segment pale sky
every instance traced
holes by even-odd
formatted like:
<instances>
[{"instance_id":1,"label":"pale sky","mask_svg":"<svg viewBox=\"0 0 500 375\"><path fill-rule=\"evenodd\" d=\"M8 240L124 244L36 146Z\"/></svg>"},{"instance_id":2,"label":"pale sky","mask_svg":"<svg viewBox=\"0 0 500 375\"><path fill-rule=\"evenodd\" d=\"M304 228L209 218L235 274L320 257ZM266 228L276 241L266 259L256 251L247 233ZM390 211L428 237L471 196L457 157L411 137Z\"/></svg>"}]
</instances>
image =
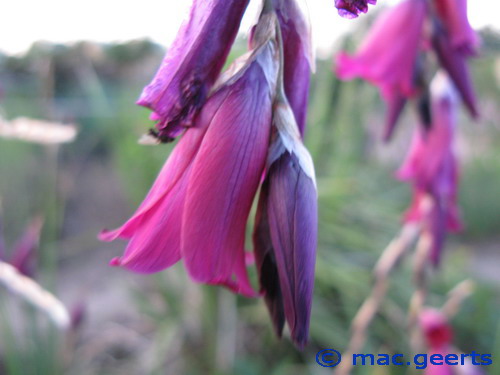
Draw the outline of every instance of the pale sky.
<instances>
[{"instance_id":1,"label":"pale sky","mask_svg":"<svg viewBox=\"0 0 500 375\"><path fill-rule=\"evenodd\" d=\"M57 0L0 0L0 50L4 52L19 53L27 50L34 41L41 40L56 42L72 42L80 40L86 40L102 42L119 41L148 37L166 47L170 44L187 12L192 0L148 0L134 1L112 0L91 0L79 1ZM357 20L346 20L338 16L332 0L300 0L307 2L313 27L313 35L317 48L324 50L329 48L343 31L355 26ZM500 0L471 0L469 4L470 21L475 28L492 25L500 30ZM242 25L242 30L247 31L254 21L260 1L252 0ZM379 5L396 3L400 0L378 0Z\"/></svg>"}]
</instances>

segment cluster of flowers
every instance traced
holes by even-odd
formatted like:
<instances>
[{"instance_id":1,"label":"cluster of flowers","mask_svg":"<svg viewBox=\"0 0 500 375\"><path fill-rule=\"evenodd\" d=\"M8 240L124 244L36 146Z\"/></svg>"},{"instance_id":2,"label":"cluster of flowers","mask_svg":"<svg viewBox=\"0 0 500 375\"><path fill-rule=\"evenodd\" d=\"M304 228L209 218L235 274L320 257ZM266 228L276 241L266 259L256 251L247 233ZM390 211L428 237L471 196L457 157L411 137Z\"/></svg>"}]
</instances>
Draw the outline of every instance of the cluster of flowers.
<instances>
[{"instance_id":1,"label":"cluster of flowers","mask_svg":"<svg viewBox=\"0 0 500 375\"><path fill-rule=\"evenodd\" d=\"M99 237L107 242L120 237L129 241L123 257L112 259L112 264L138 272L147 273L161 271L182 259L191 277L199 283L223 285L235 292L249 297L264 295L277 333L281 335L286 320L290 329L292 340L301 348L307 340L314 276L315 255L317 238L317 193L312 160L302 141L306 118L310 74L314 63L312 59L309 26L296 0L265 0L259 20L251 32L248 52L233 63L226 72L221 73L235 38L249 0L194 0L189 18L183 25L152 82L144 90L138 103L153 110L151 118L157 122L153 135L165 143L182 136L147 196L133 216L121 227L113 231L103 231ZM261 186L253 235L254 253L245 251L245 233L249 214L259 186ZM250 260L256 263L260 284L260 293L253 290L245 267ZM340 11L345 8L352 12L366 11L368 1L337 1Z\"/></svg>"},{"instance_id":2,"label":"cluster of flowers","mask_svg":"<svg viewBox=\"0 0 500 375\"><path fill-rule=\"evenodd\" d=\"M467 58L477 53L479 41L467 19L467 0L406 0L383 13L375 22L367 38L353 57L341 52L337 57L337 74L342 79L362 78L378 86L388 107L384 136L385 140L389 140L407 100L416 101L421 126L416 131L407 158L397 176L412 183L414 195L413 202L405 217L405 222L415 222L421 225L424 234L428 236L430 244L430 260L438 265L446 232L459 230L461 226L456 200L458 176L456 157L453 149L459 96L473 118L478 114L476 100L470 75L467 68ZM428 80L430 56L434 56L440 67L431 84Z\"/></svg>"}]
</instances>

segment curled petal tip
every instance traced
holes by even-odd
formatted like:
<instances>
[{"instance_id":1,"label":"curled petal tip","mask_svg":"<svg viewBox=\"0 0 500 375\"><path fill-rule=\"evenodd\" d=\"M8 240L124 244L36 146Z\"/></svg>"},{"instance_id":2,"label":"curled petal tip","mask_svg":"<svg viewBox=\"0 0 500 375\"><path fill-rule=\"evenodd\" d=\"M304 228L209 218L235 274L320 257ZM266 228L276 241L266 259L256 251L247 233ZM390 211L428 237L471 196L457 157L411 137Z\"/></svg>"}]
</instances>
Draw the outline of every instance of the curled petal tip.
<instances>
[{"instance_id":1,"label":"curled petal tip","mask_svg":"<svg viewBox=\"0 0 500 375\"><path fill-rule=\"evenodd\" d=\"M116 257L112 259L111 259L109 263L110 266L114 267L118 267L122 265L122 262L120 257Z\"/></svg>"},{"instance_id":2,"label":"curled petal tip","mask_svg":"<svg viewBox=\"0 0 500 375\"><path fill-rule=\"evenodd\" d=\"M117 238L116 231L117 230L112 230L104 229L97 235L98 240L105 242L110 242Z\"/></svg>"}]
</instances>

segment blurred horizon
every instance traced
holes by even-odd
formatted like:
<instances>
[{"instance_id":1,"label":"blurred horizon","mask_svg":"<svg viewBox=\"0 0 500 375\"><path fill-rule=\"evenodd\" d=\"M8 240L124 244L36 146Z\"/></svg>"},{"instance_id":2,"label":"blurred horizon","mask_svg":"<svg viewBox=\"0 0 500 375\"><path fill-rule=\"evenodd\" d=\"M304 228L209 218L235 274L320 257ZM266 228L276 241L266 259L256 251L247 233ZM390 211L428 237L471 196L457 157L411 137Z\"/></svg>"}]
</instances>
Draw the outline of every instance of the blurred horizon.
<instances>
[{"instance_id":1,"label":"blurred horizon","mask_svg":"<svg viewBox=\"0 0 500 375\"><path fill-rule=\"evenodd\" d=\"M52 0L33 4L30 12L26 14L23 2L3 2L2 7L2 14L11 16L5 17L0 24L0 35L10 35L0 41L0 53L8 55L21 55L27 52L36 41L58 44L73 44L83 41L102 43L124 43L136 40L148 39L165 47L171 44L182 22L187 16L191 0L158 3L152 0L143 0L140 7L119 3L115 0L99 3L95 0L88 1L77 9L68 7L63 0ZM356 21L338 17L332 0L297 0L309 12L314 43L318 54L324 56L330 52L338 40L355 27ZM470 21L473 28L478 29L489 27L500 31L500 20L496 15L500 13L500 3L493 3L486 0L478 0L468 3ZM240 29L240 35L245 35L254 23L259 10L256 2L251 2L245 14ZM371 14L378 12L384 7L394 5L402 0L379 0L378 5L372 8ZM29 28L17 28L20 19L29 24ZM120 10L120 17L115 17L118 6ZM113 19L113 27L109 28L109 19ZM101 12L94 12L97 6ZM361 15L360 20L368 16Z\"/></svg>"}]
</instances>

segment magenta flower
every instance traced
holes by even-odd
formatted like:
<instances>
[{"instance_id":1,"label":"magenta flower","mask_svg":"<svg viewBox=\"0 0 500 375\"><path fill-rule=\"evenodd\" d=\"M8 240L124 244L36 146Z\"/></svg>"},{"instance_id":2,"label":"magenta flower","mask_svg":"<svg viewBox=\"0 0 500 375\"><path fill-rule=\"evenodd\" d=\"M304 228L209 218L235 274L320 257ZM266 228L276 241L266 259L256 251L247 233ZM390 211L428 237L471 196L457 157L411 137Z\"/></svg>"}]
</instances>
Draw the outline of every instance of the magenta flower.
<instances>
[{"instance_id":1,"label":"magenta flower","mask_svg":"<svg viewBox=\"0 0 500 375\"><path fill-rule=\"evenodd\" d=\"M432 43L442 67L446 70L456 87L464 103L472 116L477 117L478 113L475 95L471 77L467 65L466 56L461 52L452 46L451 41L443 28L438 24L436 24L433 34Z\"/></svg>"},{"instance_id":2,"label":"magenta flower","mask_svg":"<svg viewBox=\"0 0 500 375\"><path fill-rule=\"evenodd\" d=\"M311 71L314 69L314 61L311 43L310 27L302 11L299 7L296 0L273 0L274 6L279 22L283 41L284 55L284 78L285 92L296 119L301 135L303 135L305 130L310 80Z\"/></svg>"},{"instance_id":3,"label":"magenta flower","mask_svg":"<svg viewBox=\"0 0 500 375\"><path fill-rule=\"evenodd\" d=\"M376 4L376 0L335 0L335 6L338 10L339 15L346 18L356 18L361 13L366 13L368 10L368 4Z\"/></svg>"},{"instance_id":4,"label":"magenta flower","mask_svg":"<svg viewBox=\"0 0 500 375\"><path fill-rule=\"evenodd\" d=\"M482 361L477 358L470 355L462 357L452 345L453 337L453 329L448 320L448 317L441 311L431 308L424 308L420 314L419 319L420 326L427 345L428 357L434 354L438 354L444 357L455 354L455 358L447 358L452 363L455 365L447 364L445 360L441 365L435 365L429 361L424 371L424 375L482 375L485 373L480 369Z\"/></svg>"},{"instance_id":5,"label":"magenta flower","mask_svg":"<svg viewBox=\"0 0 500 375\"><path fill-rule=\"evenodd\" d=\"M446 231L458 231L462 227L458 212L457 200L458 169L453 148L457 106L456 94L450 81L444 73L438 73L431 86L432 110L432 122L430 130L420 128L416 130L410 150L403 165L397 174L400 179L412 181L414 193L413 202L406 215L406 221L418 222L422 224L424 232L428 233L432 239L431 260L438 265Z\"/></svg>"},{"instance_id":6,"label":"magenta flower","mask_svg":"<svg viewBox=\"0 0 500 375\"><path fill-rule=\"evenodd\" d=\"M191 9L189 19L181 27L175 40L169 49L156 75L151 83L145 87L137 103L153 110L152 119L158 121L156 125L159 139L166 141L171 140L178 135L187 127L191 126L197 114L204 103L211 88L218 77L229 53L239 28L240 22L249 0L194 0Z\"/></svg>"},{"instance_id":7,"label":"magenta flower","mask_svg":"<svg viewBox=\"0 0 500 375\"><path fill-rule=\"evenodd\" d=\"M354 57L342 53L337 56L337 73L340 79L362 78L378 86L387 105L386 125L383 139L388 140L391 136L397 121L408 99L421 98L425 93L426 66L420 60L426 61L418 56L427 54L426 43L431 40L440 65L448 72L473 118L477 116L476 99L465 59L477 49L477 37L467 21L467 0L434 0L436 12L432 12L427 0L406 0L382 14L376 21L369 34ZM431 27L424 27L426 19Z\"/></svg>"},{"instance_id":8,"label":"magenta flower","mask_svg":"<svg viewBox=\"0 0 500 375\"><path fill-rule=\"evenodd\" d=\"M225 76L204 106L194 124L182 138L165 165L147 197L133 216L120 228L114 231L101 233L100 238L107 241L120 237L129 240L124 256L111 261L115 265L119 265L138 272L157 272L170 266L182 258L191 277L198 282L224 285L236 292L249 296L256 296L249 282L244 260L245 256L244 244L246 224L250 209L263 172L269 143L273 98L278 68L277 48L271 39L256 49L242 61L235 64L239 69L231 76Z\"/></svg>"},{"instance_id":9,"label":"magenta flower","mask_svg":"<svg viewBox=\"0 0 500 375\"><path fill-rule=\"evenodd\" d=\"M419 319L420 326L427 346L427 352L429 357L436 354L445 357L453 352L452 346L451 346L453 338L453 331L446 316L441 311L430 308L424 308L420 314ZM424 375L453 375L454 373L453 369L457 366L450 366L444 363L441 365L434 365L431 363L426 363L426 367L424 371Z\"/></svg>"},{"instance_id":10,"label":"magenta flower","mask_svg":"<svg viewBox=\"0 0 500 375\"><path fill-rule=\"evenodd\" d=\"M452 47L464 55L475 55L479 46L479 38L470 25L467 14L467 0L435 0L435 4L439 18L448 32Z\"/></svg>"},{"instance_id":11,"label":"magenta flower","mask_svg":"<svg viewBox=\"0 0 500 375\"><path fill-rule=\"evenodd\" d=\"M261 293L265 295L277 331L280 336L286 319L293 341L301 348L307 343L313 289L317 228L317 197L312 160L302 143L300 132L304 130L312 59L308 25L295 0L274 0L266 3L250 39L250 51L221 75L209 59L214 59L216 65L225 59L221 36L224 17L213 18L215 30L196 26L210 21L219 1L209 1L207 7L214 7L194 24L202 9L201 2L195 1L191 16L192 27L186 25L180 35L199 35L211 32L214 36L200 36L201 40L213 40L217 48L209 53L212 44L208 43L200 51L189 45L196 53L181 53L181 44L177 44L171 56L186 58L188 69L176 64L168 55L154 82L144 92L155 119L159 120L159 137L166 141L187 128L145 199L131 218L117 230L101 232L100 238L108 242L121 237L129 241L123 256L112 260L111 264L144 273L161 271L182 259L192 279L201 283L225 286L237 293L251 297L259 295L251 286L245 264L251 258L256 259L260 280ZM255 257L245 251L245 236L248 218L257 189L263 181L254 237ZM179 90L178 80L187 72L191 74L204 74L200 81L185 81L188 97L196 99L183 106L175 105L171 100ZM180 117L171 116L172 109L181 113ZM243 6L243 2L232 1Z\"/></svg>"},{"instance_id":12,"label":"magenta flower","mask_svg":"<svg viewBox=\"0 0 500 375\"><path fill-rule=\"evenodd\" d=\"M275 136L269 152L267 174L261 190L254 234L254 248L261 289L272 318L277 335L281 336L285 320L290 328L292 340L302 349L307 342L314 280L315 255L317 242L317 196L313 166L311 157L301 142L293 112L286 102L282 101L275 104L274 118Z\"/></svg>"},{"instance_id":13,"label":"magenta flower","mask_svg":"<svg viewBox=\"0 0 500 375\"><path fill-rule=\"evenodd\" d=\"M356 54L351 57L344 53L338 54L336 73L340 79L348 80L358 77L365 79L378 87L389 109L386 124L385 139L389 138L399 115L403 108L407 98L414 96L417 91L414 80L416 63L422 36L423 26L428 7L425 0L406 0L380 15Z\"/></svg>"},{"instance_id":14,"label":"magenta flower","mask_svg":"<svg viewBox=\"0 0 500 375\"><path fill-rule=\"evenodd\" d=\"M419 323L425 338L428 347L433 350L441 350L450 346L453 339L453 332L446 316L441 311L430 308L424 308L420 314L419 319Z\"/></svg>"}]
</instances>

